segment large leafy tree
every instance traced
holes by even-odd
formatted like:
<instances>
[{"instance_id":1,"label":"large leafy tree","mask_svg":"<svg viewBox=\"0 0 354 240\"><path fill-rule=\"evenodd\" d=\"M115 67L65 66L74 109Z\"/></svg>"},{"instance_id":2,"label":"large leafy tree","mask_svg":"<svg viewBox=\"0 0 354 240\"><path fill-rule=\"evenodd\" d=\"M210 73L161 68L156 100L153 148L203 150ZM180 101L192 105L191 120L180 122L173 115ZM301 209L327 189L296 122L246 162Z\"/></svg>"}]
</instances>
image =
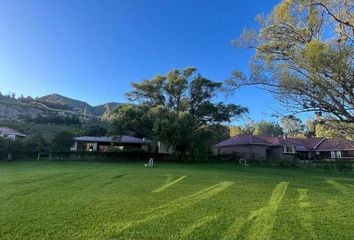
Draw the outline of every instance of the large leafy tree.
<instances>
[{"instance_id":1,"label":"large leafy tree","mask_svg":"<svg viewBox=\"0 0 354 240\"><path fill-rule=\"evenodd\" d=\"M214 82L196 73L196 68L187 68L183 70L174 69L165 75L159 75L150 80L144 80L138 83L132 83L133 90L126 94L129 100L141 105L138 107L129 106L130 110L119 108L116 111L112 119L119 119L121 115L128 115L132 116L129 121L137 123L136 127L129 127L129 129L143 127L150 128L154 139L166 142L178 153L183 154L192 154L199 150L202 145L200 140L206 138L211 131L216 131L216 126L220 126L222 123L229 122L236 117L248 111L246 108L234 104L214 103L213 99L222 84L218 82Z\"/></svg>"},{"instance_id":2,"label":"large leafy tree","mask_svg":"<svg viewBox=\"0 0 354 240\"><path fill-rule=\"evenodd\" d=\"M299 135L303 135L303 133L305 126L301 120L301 119L294 117L296 116L289 115L291 116L286 116L282 118L281 119L281 125L284 131L288 136L293 137L298 137Z\"/></svg>"},{"instance_id":3,"label":"large leafy tree","mask_svg":"<svg viewBox=\"0 0 354 240\"><path fill-rule=\"evenodd\" d=\"M57 151L61 151L66 152L64 151L69 151L74 142L74 136L71 132L63 131L56 134L52 141L52 150Z\"/></svg>"},{"instance_id":4,"label":"large leafy tree","mask_svg":"<svg viewBox=\"0 0 354 240\"><path fill-rule=\"evenodd\" d=\"M231 126L230 129L230 136L233 137L240 134L251 135L257 135L274 136L278 136L283 134L283 131L281 127L278 123L265 121L256 122L250 119L248 119L250 120L243 125L239 126Z\"/></svg>"},{"instance_id":5,"label":"large leafy tree","mask_svg":"<svg viewBox=\"0 0 354 240\"><path fill-rule=\"evenodd\" d=\"M256 124L255 129L253 133L255 135L275 136L278 136L283 134L283 131L281 126L277 123L264 121L261 121Z\"/></svg>"},{"instance_id":6,"label":"large leafy tree","mask_svg":"<svg viewBox=\"0 0 354 240\"><path fill-rule=\"evenodd\" d=\"M343 122L351 124L353 132L354 114L354 72L353 68L354 46L354 2L350 0L282 0L267 17L258 16L259 28L245 30L241 37L233 42L238 47L252 48L256 50L255 56L251 59L250 68L250 77L236 70L229 82L231 90L244 86L255 85L268 90L275 94L282 103L288 107L294 113L310 111L322 116L328 122Z\"/></svg>"},{"instance_id":7,"label":"large leafy tree","mask_svg":"<svg viewBox=\"0 0 354 240\"><path fill-rule=\"evenodd\" d=\"M125 104L116 108L111 117L110 126L111 130L114 134L123 135L121 134L133 135L136 137L145 138L143 137L149 138L153 138L152 129L153 125L152 120L149 113L149 107L141 105Z\"/></svg>"}]
</instances>

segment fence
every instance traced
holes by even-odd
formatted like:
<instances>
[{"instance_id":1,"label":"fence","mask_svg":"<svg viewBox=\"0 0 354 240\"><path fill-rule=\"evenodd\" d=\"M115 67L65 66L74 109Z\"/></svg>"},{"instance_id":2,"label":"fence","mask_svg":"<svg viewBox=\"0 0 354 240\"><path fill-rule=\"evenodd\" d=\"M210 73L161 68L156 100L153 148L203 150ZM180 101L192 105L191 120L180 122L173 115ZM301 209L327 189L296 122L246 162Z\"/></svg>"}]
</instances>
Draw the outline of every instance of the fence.
<instances>
[{"instance_id":1,"label":"fence","mask_svg":"<svg viewBox=\"0 0 354 240\"><path fill-rule=\"evenodd\" d=\"M181 162L186 161L186 159L182 159L180 155L163 154L159 154L140 151L118 152L48 152L42 153L36 152L12 151L11 153L7 152L0 152L0 160L7 161L14 161L19 160L23 161L28 160L43 159L61 161L96 161L119 162L147 162L150 158L154 158L155 161L177 162ZM186 156L190 159L194 159L194 156Z\"/></svg>"}]
</instances>

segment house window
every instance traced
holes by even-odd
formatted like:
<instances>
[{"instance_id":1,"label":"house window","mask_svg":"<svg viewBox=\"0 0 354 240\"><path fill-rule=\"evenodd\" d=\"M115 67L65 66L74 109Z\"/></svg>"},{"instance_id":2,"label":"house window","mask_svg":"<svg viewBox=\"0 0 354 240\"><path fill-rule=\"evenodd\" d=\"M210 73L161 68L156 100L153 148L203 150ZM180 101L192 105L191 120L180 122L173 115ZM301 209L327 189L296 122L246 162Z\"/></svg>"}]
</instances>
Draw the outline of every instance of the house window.
<instances>
[{"instance_id":1,"label":"house window","mask_svg":"<svg viewBox=\"0 0 354 240\"><path fill-rule=\"evenodd\" d=\"M342 158L342 156L341 151L336 151L336 157L338 158Z\"/></svg>"},{"instance_id":2,"label":"house window","mask_svg":"<svg viewBox=\"0 0 354 240\"><path fill-rule=\"evenodd\" d=\"M284 146L283 148L283 152L286 153L295 153L295 148L292 146Z\"/></svg>"},{"instance_id":3,"label":"house window","mask_svg":"<svg viewBox=\"0 0 354 240\"><path fill-rule=\"evenodd\" d=\"M336 156L335 151L331 151L331 158L335 158Z\"/></svg>"},{"instance_id":4,"label":"house window","mask_svg":"<svg viewBox=\"0 0 354 240\"><path fill-rule=\"evenodd\" d=\"M341 153L342 157L349 157L354 158L354 150L349 150L347 151L342 151Z\"/></svg>"}]
</instances>

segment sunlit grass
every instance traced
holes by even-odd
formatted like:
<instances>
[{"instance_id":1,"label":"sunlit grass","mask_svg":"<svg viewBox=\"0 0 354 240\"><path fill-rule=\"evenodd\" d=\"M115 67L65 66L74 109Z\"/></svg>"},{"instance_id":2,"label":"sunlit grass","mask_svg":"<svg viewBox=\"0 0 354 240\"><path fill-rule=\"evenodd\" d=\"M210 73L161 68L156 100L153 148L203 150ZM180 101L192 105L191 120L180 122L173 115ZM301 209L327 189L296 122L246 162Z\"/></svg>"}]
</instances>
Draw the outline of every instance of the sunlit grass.
<instances>
[{"instance_id":1,"label":"sunlit grass","mask_svg":"<svg viewBox=\"0 0 354 240\"><path fill-rule=\"evenodd\" d=\"M141 164L81 163L33 161L27 162L0 163L0 239L354 239L354 174L343 174L320 171L275 169L251 167L242 167L231 164L157 164L152 168L146 168Z\"/></svg>"}]
</instances>

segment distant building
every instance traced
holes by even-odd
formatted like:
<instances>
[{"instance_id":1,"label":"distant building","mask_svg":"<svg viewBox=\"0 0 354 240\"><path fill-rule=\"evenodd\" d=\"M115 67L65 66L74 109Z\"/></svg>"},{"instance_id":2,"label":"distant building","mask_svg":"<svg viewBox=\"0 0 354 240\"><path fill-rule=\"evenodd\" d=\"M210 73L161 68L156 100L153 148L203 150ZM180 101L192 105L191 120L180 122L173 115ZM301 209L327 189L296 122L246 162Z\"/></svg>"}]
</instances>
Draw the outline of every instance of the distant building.
<instances>
[{"instance_id":1,"label":"distant building","mask_svg":"<svg viewBox=\"0 0 354 240\"><path fill-rule=\"evenodd\" d=\"M14 140L26 137L26 135L13 129L6 127L0 127L0 137L2 137L8 139Z\"/></svg>"},{"instance_id":2,"label":"distant building","mask_svg":"<svg viewBox=\"0 0 354 240\"><path fill-rule=\"evenodd\" d=\"M270 159L282 159L286 158L290 159L296 157L300 159L326 159L330 158L337 159L354 159L354 142L341 139L315 138L288 138L285 136L280 137L266 136L243 135L239 135L221 142L212 147L213 153L216 154L226 154L237 153L249 158Z\"/></svg>"},{"instance_id":3,"label":"distant building","mask_svg":"<svg viewBox=\"0 0 354 240\"><path fill-rule=\"evenodd\" d=\"M91 136L84 136L80 137L74 137L74 145L72 146L71 151L95 151L104 152L114 150L123 150L135 148L141 148L139 149L149 150L149 146L151 143L151 141L144 139L137 138L129 136L114 136L116 137L106 136L97 137Z\"/></svg>"}]
</instances>

